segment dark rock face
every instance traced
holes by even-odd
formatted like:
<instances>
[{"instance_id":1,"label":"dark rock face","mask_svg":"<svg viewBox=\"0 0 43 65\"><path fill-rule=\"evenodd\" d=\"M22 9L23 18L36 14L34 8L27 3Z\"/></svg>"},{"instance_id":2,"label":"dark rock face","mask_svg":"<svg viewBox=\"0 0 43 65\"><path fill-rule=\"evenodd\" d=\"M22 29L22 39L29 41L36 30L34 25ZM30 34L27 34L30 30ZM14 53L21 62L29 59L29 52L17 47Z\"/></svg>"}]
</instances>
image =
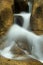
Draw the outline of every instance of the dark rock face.
<instances>
[{"instance_id":1,"label":"dark rock face","mask_svg":"<svg viewBox=\"0 0 43 65\"><path fill-rule=\"evenodd\" d=\"M12 8L11 8L13 4L13 0L12 1L10 0L2 0L0 3L0 38L5 34L8 29L12 24L13 20L13 15Z\"/></svg>"},{"instance_id":2,"label":"dark rock face","mask_svg":"<svg viewBox=\"0 0 43 65\"><path fill-rule=\"evenodd\" d=\"M22 0L18 1L20 0L15 0L15 13L18 13L22 11L28 12L28 8L29 8L27 4L27 0L23 1L25 0Z\"/></svg>"},{"instance_id":3,"label":"dark rock face","mask_svg":"<svg viewBox=\"0 0 43 65\"><path fill-rule=\"evenodd\" d=\"M35 33L39 34L43 34L43 1L39 0L34 0L33 8L32 12L31 23L32 29Z\"/></svg>"},{"instance_id":4,"label":"dark rock face","mask_svg":"<svg viewBox=\"0 0 43 65\"><path fill-rule=\"evenodd\" d=\"M22 27L23 25L23 18L20 16L15 16L14 22L20 26Z\"/></svg>"}]
</instances>

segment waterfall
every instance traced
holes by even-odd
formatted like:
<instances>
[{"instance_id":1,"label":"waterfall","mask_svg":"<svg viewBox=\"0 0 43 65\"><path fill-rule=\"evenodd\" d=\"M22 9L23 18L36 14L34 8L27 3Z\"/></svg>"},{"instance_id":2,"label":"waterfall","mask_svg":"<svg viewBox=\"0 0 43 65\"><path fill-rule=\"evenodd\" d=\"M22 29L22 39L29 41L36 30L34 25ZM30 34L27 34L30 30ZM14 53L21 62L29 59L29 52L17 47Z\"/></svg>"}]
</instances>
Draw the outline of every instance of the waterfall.
<instances>
[{"instance_id":1,"label":"waterfall","mask_svg":"<svg viewBox=\"0 0 43 65\"><path fill-rule=\"evenodd\" d=\"M32 3L30 2L27 3L29 8L29 14L32 10Z\"/></svg>"},{"instance_id":2,"label":"waterfall","mask_svg":"<svg viewBox=\"0 0 43 65\"><path fill-rule=\"evenodd\" d=\"M22 12L18 14L14 14L15 18L16 17L18 16L19 17L17 18L22 17L23 25L22 23L23 26L22 27L28 30L30 30L30 21L31 13L28 13ZM15 19L14 22L16 22ZM21 22L21 21L20 20L20 22Z\"/></svg>"},{"instance_id":3,"label":"waterfall","mask_svg":"<svg viewBox=\"0 0 43 65\"><path fill-rule=\"evenodd\" d=\"M25 11L23 11L17 14L14 14L15 19L16 18L16 20L13 21L16 22L16 20L17 20L18 23L15 23L23 27L24 28L28 30L30 30L32 28L30 27L30 17L31 17L31 11L32 11L32 3L30 2L27 3L29 8L28 8L28 11L29 13L25 12ZM20 17L23 19L19 20L20 19ZM20 23L21 22L21 23ZM19 23L19 24L18 23Z\"/></svg>"},{"instance_id":4,"label":"waterfall","mask_svg":"<svg viewBox=\"0 0 43 65\"><path fill-rule=\"evenodd\" d=\"M9 45L3 49L3 51L1 53L2 56L6 57L6 58L10 58L10 59L23 60L27 58L32 58L37 60L43 63L43 35L39 36L35 34L33 32L28 31L19 26L14 24L13 26L12 25L7 34L7 40L6 41L8 41L8 43L6 44L6 42L5 43L6 45ZM13 52L11 50L13 48L14 49L15 48L15 45L16 43L15 42L22 42L22 41L26 41L27 40L26 46L28 44L29 47L32 49L30 51L31 51L31 54L28 54L29 51L29 49L27 53L25 50L22 49L25 52L26 55L26 57L24 57L23 56L21 57L19 56L19 57L15 57L15 58L12 57L16 55L14 55L15 53L13 53L14 51ZM32 45L32 48L31 48ZM17 43L18 44L18 43ZM21 43L22 44L22 43ZM21 47L20 47L21 48ZM6 54L7 53L7 54Z\"/></svg>"}]
</instances>

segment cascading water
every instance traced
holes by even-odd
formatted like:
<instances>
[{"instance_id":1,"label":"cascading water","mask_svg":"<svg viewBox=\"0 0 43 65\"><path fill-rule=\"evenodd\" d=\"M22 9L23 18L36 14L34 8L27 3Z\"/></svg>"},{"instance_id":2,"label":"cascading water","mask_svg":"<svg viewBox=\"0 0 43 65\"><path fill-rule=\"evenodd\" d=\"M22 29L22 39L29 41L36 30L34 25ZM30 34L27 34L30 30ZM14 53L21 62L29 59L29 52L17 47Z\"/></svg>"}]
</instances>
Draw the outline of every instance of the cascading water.
<instances>
[{"instance_id":1,"label":"cascading water","mask_svg":"<svg viewBox=\"0 0 43 65\"><path fill-rule=\"evenodd\" d=\"M30 2L27 3L29 8L29 13L33 12L32 11L32 3Z\"/></svg>"},{"instance_id":2,"label":"cascading water","mask_svg":"<svg viewBox=\"0 0 43 65\"><path fill-rule=\"evenodd\" d=\"M24 22L22 24L24 25L22 26L24 28L30 30L32 28L30 27L30 17L31 17L31 11L32 11L32 3L30 2L27 3L29 8L28 8L28 13L25 12L22 12L18 14L14 14L14 17L17 17L18 16L18 19L19 19L19 17L22 17L23 20L22 21ZM21 22L21 21L18 21ZM16 19L17 19L17 18ZM15 21L16 22L16 21ZM16 24L17 24L17 23Z\"/></svg>"},{"instance_id":3,"label":"cascading water","mask_svg":"<svg viewBox=\"0 0 43 65\"><path fill-rule=\"evenodd\" d=\"M22 12L18 14L14 14L14 16L21 16L23 18L23 23L21 23L23 26L22 27L26 29L29 29L30 30L30 16L31 16L31 13ZM30 8L30 5L29 5ZM5 37L6 38L6 36ZM3 38L4 38L4 37ZM4 39L3 39L4 40ZM2 46L3 46L3 45Z\"/></svg>"},{"instance_id":4,"label":"cascading water","mask_svg":"<svg viewBox=\"0 0 43 65\"><path fill-rule=\"evenodd\" d=\"M32 58L37 60L43 63L43 35L39 36L35 34L32 32L26 30L19 26L14 24L9 30L7 34L7 38L6 42L5 40L5 46L1 53L1 55L7 58L19 60L23 60L28 58ZM11 49L15 50L14 49L16 45L16 42L19 42L26 41L26 39L28 43L26 43L26 45L29 44L27 45L32 49L30 49L31 53L32 54L27 53L30 51L28 49L28 52L22 49L22 50L26 55L26 57L22 56L14 57L15 55L14 50L12 53ZM6 43L7 40L8 42ZM31 47L32 47L33 48L31 48ZM6 53L7 53L7 54L6 55ZM9 55L10 55L10 56L9 57Z\"/></svg>"},{"instance_id":5,"label":"cascading water","mask_svg":"<svg viewBox=\"0 0 43 65\"><path fill-rule=\"evenodd\" d=\"M21 60L19 59L23 60L27 58L33 58L43 63L43 34L42 36L38 36L33 33L26 30L25 30L26 29L30 29L30 19L32 7L32 5L29 1L28 3L29 7L29 13L23 12L22 12L18 14L14 14L14 16L21 16L22 17L24 22L23 25L24 26L22 28L18 26L14 24L15 25L12 25L6 36L7 37L4 43L5 46L4 46L3 50L0 50L0 55L1 55L7 58L19 60ZM16 42L17 41L23 41L27 40L30 47L30 49L32 45L32 49L29 51L31 51L31 55L27 54L29 53L24 50L24 52L22 48L22 51L28 56L24 57L23 56L21 57L20 57L16 58L18 57L13 58L14 55L11 50L14 46L15 48ZM24 30L23 28L24 28L25 28ZM26 45L27 45L27 44L26 43Z\"/></svg>"},{"instance_id":6,"label":"cascading water","mask_svg":"<svg viewBox=\"0 0 43 65\"><path fill-rule=\"evenodd\" d=\"M31 13L20 12L22 13L18 14L14 14L14 16L20 16L21 16L23 20L23 26L22 27L26 29L29 29L30 31L30 21ZM20 17L18 17L18 18L19 18Z\"/></svg>"}]
</instances>

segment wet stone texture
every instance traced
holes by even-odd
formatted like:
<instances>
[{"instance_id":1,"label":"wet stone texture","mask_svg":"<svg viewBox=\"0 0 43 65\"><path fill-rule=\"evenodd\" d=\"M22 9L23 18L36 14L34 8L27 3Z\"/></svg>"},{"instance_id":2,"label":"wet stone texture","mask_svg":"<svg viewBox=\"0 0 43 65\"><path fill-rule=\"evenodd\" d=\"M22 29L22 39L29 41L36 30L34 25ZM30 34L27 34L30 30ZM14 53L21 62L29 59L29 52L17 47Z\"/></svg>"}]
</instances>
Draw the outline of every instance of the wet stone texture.
<instances>
[{"instance_id":1,"label":"wet stone texture","mask_svg":"<svg viewBox=\"0 0 43 65\"><path fill-rule=\"evenodd\" d=\"M31 24L32 30L37 34L43 34L43 0L42 1L40 0L34 0L33 8L32 11Z\"/></svg>"},{"instance_id":2,"label":"wet stone texture","mask_svg":"<svg viewBox=\"0 0 43 65\"><path fill-rule=\"evenodd\" d=\"M13 15L12 8L13 0L12 1L10 0L0 0L0 38L3 36L12 24L13 20Z\"/></svg>"},{"instance_id":3,"label":"wet stone texture","mask_svg":"<svg viewBox=\"0 0 43 65\"><path fill-rule=\"evenodd\" d=\"M0 57L0 65L43 65L43 64L37 61L38 60L30 59L29 61L29 59L21 61L13 60L7 59L3 57Z\"/></svg>"},{"instance_id":4,"label":"wet stone texture","mask_svg":"<svg viewBox=\"0 0 43 65\"><path fill-rule=\"evenodd\" d=\"M22 11L28 12L28 8L27 1L29 0L15 0L15 13L20 13Z\"/></svg>"}]
</instances>

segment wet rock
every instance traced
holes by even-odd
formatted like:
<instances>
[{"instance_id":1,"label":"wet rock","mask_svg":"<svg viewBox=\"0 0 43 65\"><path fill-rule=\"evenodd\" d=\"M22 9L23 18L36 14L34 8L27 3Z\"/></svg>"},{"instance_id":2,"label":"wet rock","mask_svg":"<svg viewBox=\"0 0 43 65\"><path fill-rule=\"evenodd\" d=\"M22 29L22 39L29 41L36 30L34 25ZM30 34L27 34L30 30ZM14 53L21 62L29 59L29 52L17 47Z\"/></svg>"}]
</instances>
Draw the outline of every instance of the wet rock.
<instances>
[{"instance_id":1,"label":"wet rock","mask_svg":"<svg viewBox=\"0 0 43 65\"><path fill-rule=\"evenodd\" d=\"M27 1L29 0L15 0L15 13L18 13L22 11L28 12L28 8Z\"/></svg>"},{"instance_id":2,"label":"wet rock","mask_svg":"<svg viewBox=\"0 0 43 65\"><path fill-rule=\"evenodd\" d=\"M0 38L3 36L12 24L13 20L13 11L12 10L13 0L1 0L0 3Z\"/></svg>"},{"instance_id":3,"label":"wet rock","mask_svg":"<svg viewBox=\"0 0 43 65\"><path fill-rule=\"evenodd\" d=\"M43 1L39 0L34 0L34 2L32 12L31 22L32 30L37 34L43 34Z\"/></svg>"}]
</instances>

